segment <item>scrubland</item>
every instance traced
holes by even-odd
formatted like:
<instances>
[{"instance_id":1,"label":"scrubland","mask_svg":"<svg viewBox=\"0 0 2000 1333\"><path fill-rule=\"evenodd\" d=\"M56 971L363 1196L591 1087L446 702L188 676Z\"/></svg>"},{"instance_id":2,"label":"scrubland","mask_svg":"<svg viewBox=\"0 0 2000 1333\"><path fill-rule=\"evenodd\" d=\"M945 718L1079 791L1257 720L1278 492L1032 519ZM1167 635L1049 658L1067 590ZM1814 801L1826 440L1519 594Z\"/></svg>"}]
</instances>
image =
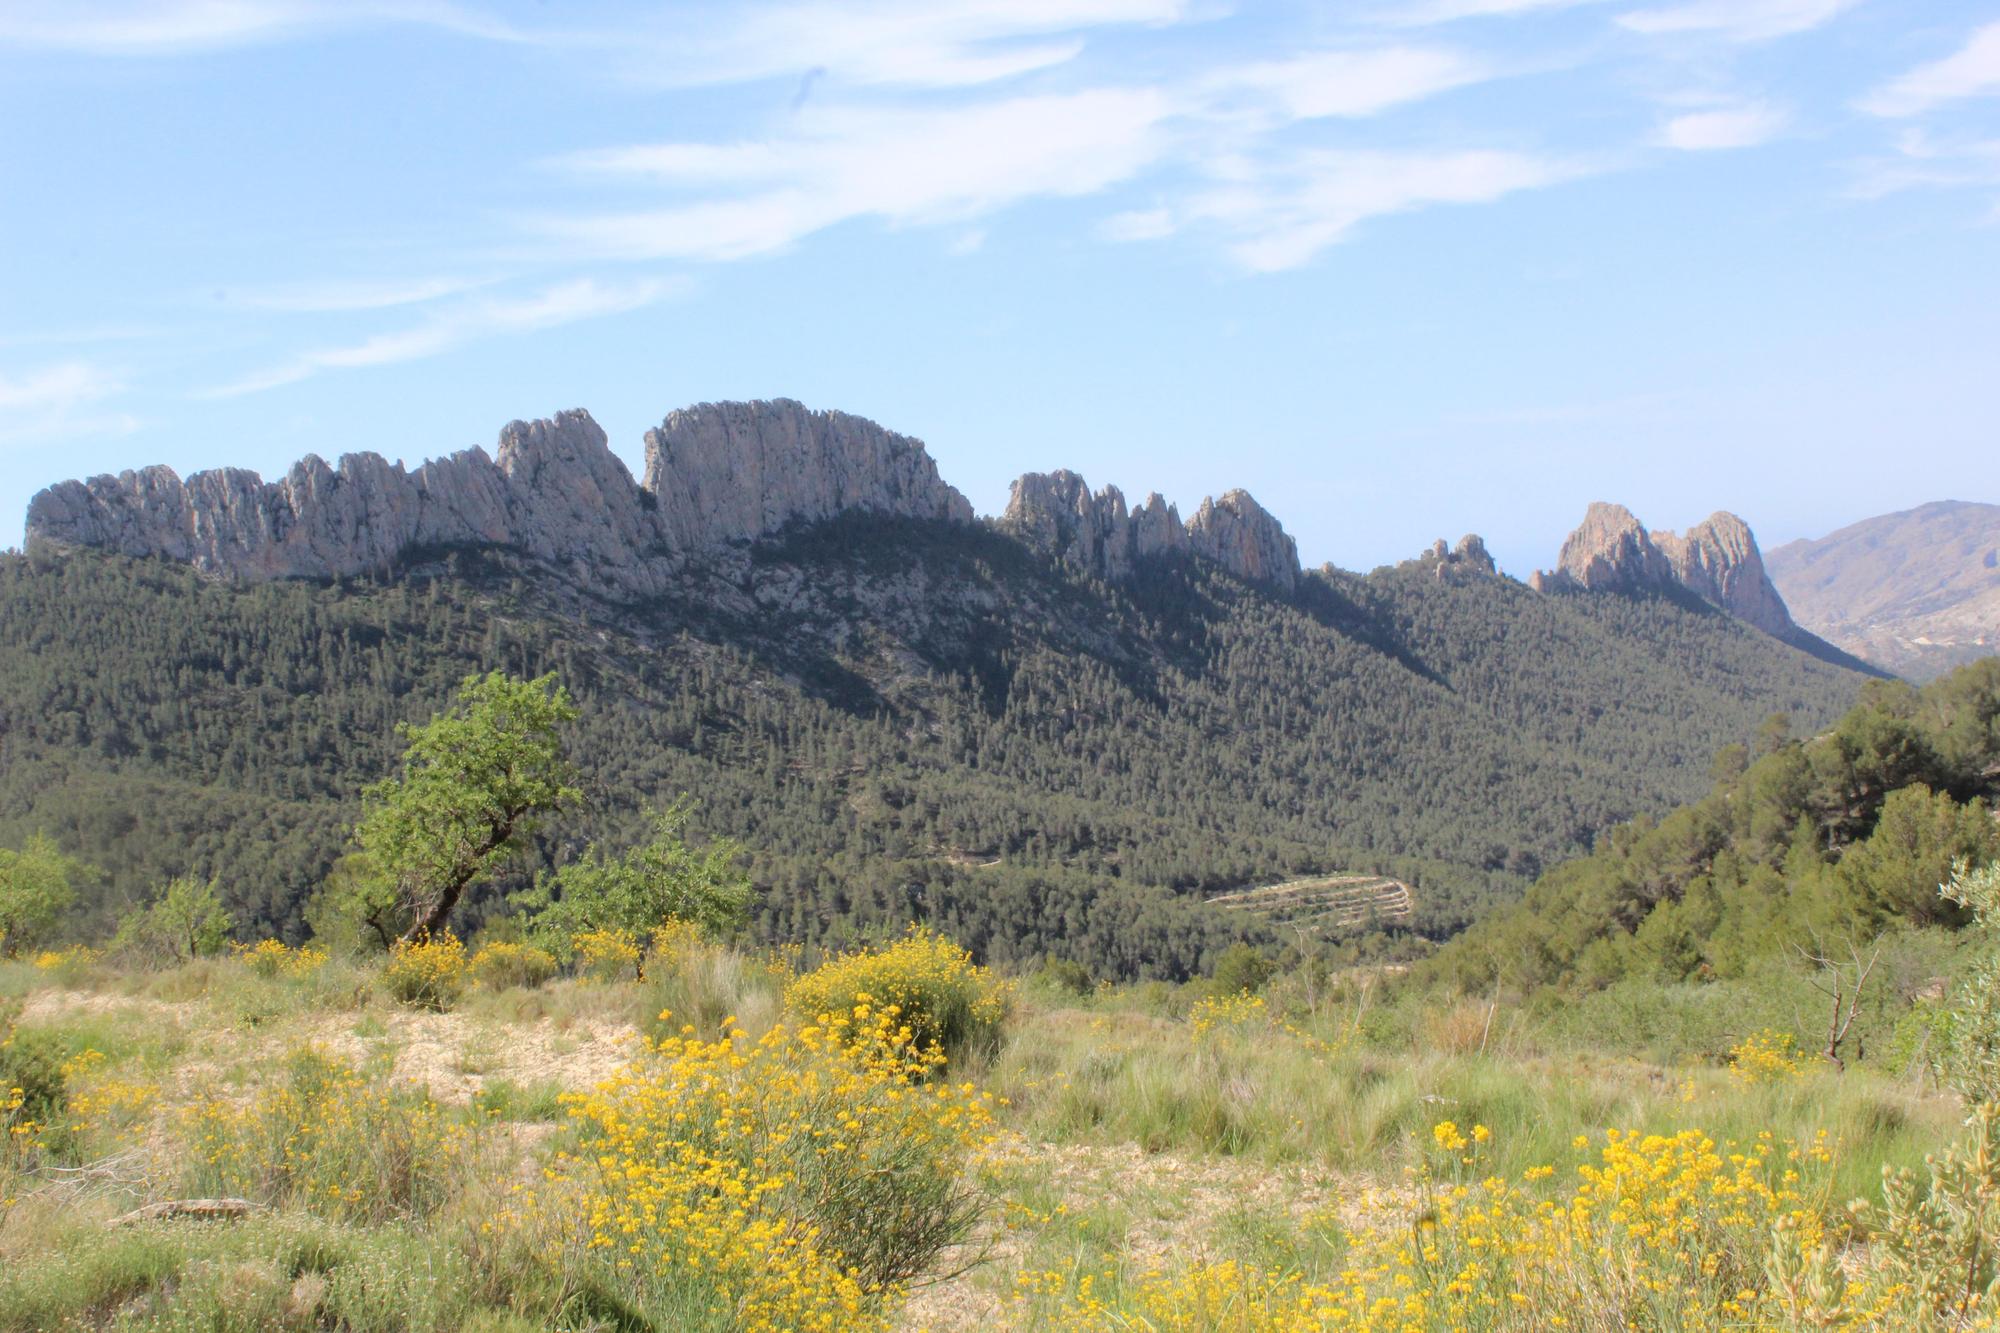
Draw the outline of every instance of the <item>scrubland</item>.
<instances>
[{"instance_id":1,"label":"scrubland","mask_svg":"<svg viewBox=\"0 0 2000 1333\"><path fill-rule=\"evenodd\" d=\"M643 976L606 941L561 969L516 943L469 951L445 940L386 959L331 958L270 943L160 970L114 968L76 949L1 964L0 1328L316 1329L1456 1329L1980 1326L2000 1182L1993 1123L1913 1069L1832 1066L1780 1029L1743 1031L1724 1048L1640 1061L1483 1005L1393 999L1379 976L1280 977L1255 994L1206 984L1090 989L1044 974L1003 979L923 931L875 951L824 959L750 952L677 927L654 949Z\"/></svg>"}]
</instances>

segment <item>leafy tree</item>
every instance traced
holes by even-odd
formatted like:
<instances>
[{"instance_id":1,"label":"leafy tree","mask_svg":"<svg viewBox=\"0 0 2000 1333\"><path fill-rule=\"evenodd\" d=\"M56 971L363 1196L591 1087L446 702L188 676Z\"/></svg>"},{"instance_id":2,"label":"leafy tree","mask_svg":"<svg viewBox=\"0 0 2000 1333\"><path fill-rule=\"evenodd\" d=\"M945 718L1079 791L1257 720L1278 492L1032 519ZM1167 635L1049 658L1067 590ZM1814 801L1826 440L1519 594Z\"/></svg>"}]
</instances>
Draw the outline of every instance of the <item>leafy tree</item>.
<instances>
[{"instance_id":1,"label":"leafy tree","mask_svg":"<svg viewBox=\"0 0 2000 1333\"><path fill-rule=\"evenodd\" d=\"M411 913L394 883L364 852L351 852L335 862L322 883L307 900L303 915L314 940L324 947L345 954L388 950L411 925Z\"/></svg>"},{"instance_id":2,"label":"leafy tree","mask_svg":"<svg viewBox=\"0 0 2000 1333\"><path fill-rule=\"evenodd\" d=\"M36 833L18 850L0 848L0 952L10 958L42 942L76 898L74 879L82 877L85 867L61 853L52 839Z\"/></svg>"},{"instance_id":3,"label":"leafy tree","mask_svg":"<svg viewBox=\"0 0 2000 1333\"><path fill-rule=\"evenodd\" d=\"M1218 995L1259 991L1277 970L1276 965L1267 955L1244 942L1229 945L1217 959L1212 976L1212 987Z\"/></svg>"},{"instance_id":4,"label":"leafy tree","mask_svg":"<svg viewBox=\"0 0 2000 1333\"><path fill-rule=\"evenodd\" d=\"M669 921L688 921L712 931L734 926L743 919L749 902L750 880L737 865L743 849L732 840L715 840L696 850L683 837L693 808L684 798L656 814L651 840L616 857L594 842L580 858L543 877L534 889L516 897L529 915L529 930L566 953L570 938L590 930L615 930L633 937L641 949L640 969L652 930Z\"/></svg>"},{"instance_id":5,"label":"leafy tree","mask_svg":"<svg viewBox=\"0 0 2000 1333\"><path fill-rule=\"evenodd\" d=\"M1848 900L1863 927L1876 927L1901 917L1917 924L1960 924L1964 917L1954 901L1940 895L1939 889L1958 863L1982 864L2000 850L2000 836L1983 801L1958 804L1946 793L1917 784L1890 793L1881 806L1873 833L1864 841L1850 848L1839 864L1839 876L1848 889Z\"/></svg>"},{"instance_id":6,"label":"leafy tree","mask_svg":"<svg viewBox=\"0 0 2000 1333\"><path fill-rule=\"evenodd\" d=\"M364 812L354 835L359 847L394 885L398 907L410 917L403 938L419 942L444 929L465 890L523 851L539 817L580 802L579 771L564 753L560 728L576 720L578 711L552 672L527 681L497 671L462 682L457 709L420 726L401 725L398 732L406 742L402 773L371 785L363 793Z\"/></svg>"},{"instance_id":7,"label":"leafy tree","mask_svg":"<svg viewBox=\"0 0 2000 1333\"><path fill-rule=\"evenodd\" d=\"M233 929L233 918L222 901L215 881L182 875L165 886L153 902L128 914L120 924L112 948L184 962L219 952Z\"/></svg>"},{"instance_id":8,"label":"leafy tree","mask_svg":"<svg viewBox=\"0 0 2000 1333\"><path fill-rule=\"evenodd\" d=\"M1971 914L1977 934L1975 949L1947 999L1935 1064L1938 1075L1972 1102L2000 1102L2000 863L1975 870L1959 866L1942 895Z\"/></svg>"}]
</instances>

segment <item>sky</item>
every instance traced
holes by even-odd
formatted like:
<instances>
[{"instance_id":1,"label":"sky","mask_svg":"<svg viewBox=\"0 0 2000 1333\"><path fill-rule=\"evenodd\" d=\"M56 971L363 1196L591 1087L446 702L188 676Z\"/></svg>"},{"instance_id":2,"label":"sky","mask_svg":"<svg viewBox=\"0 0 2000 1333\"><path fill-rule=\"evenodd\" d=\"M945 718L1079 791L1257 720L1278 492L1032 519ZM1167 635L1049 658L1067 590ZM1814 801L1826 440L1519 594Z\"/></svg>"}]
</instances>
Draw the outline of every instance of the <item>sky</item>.
<instances>
[{"instance_id":1,"label":"sky","mask_svg":"<svg viewBox=\"0 0 2000 1333\"><path fill-rule=\"evenodd\" d=\"M494 440L505 422L587 407L636 474L645 430L690 402L781 396L860 414L919 438L980 513L998 513L1017 474L1066 467L1136 498L1157 489L1189 514L1204 495L1246 487L1296 535L1304 561L1364 570L1478 531L1511 574L1547 566L1590 500L1619 500L1654 528L1684 529L1718 508L1741 513L1769 547L1932 499L2000 499L2000 0L1367 0L1299 5L1198 0L800 0L776 4L485 3L481 0L0 0L0 545L18 543L28 499L52 481L166 462L181 474L229 465L278 476L298 457L373 450L408 463Z\"/></svg>"}]
</instances>

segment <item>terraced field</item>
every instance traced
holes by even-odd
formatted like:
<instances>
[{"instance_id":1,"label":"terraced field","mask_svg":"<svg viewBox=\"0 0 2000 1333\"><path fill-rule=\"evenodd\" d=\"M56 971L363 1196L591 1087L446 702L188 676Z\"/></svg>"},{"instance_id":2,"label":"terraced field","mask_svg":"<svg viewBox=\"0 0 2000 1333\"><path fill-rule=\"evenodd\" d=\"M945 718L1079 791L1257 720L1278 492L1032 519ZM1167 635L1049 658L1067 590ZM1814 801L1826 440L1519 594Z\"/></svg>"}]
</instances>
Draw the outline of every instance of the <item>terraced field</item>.
<instances>
[{"instance_id":1,"label":"terraced field","mask_svg":"<svg viewBox=\"0 0 2000 1333\"><path fill-rule=\"evenodd\" d=\"M1349 875L1294 880L1208 898L1209 905L1257 914L1275 925L1310 930L1320 935L1347 930L1370 922L1408 919L1413 909L1412 891L1407 883L1386 877Z\"/></svg>"}]
</instances>

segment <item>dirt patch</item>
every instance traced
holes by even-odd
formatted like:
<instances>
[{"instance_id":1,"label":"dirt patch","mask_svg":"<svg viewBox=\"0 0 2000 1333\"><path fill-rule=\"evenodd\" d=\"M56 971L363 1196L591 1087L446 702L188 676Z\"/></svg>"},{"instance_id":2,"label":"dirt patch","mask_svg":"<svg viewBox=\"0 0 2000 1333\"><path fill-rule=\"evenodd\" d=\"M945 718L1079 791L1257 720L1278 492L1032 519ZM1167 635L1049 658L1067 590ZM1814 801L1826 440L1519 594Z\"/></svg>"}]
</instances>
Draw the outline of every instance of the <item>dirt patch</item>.
<instances>
[{"instance_id":1,"label":"dirt patch","mask_svg":"<svg viewBox=\"0 0 2000 1333\"><path fill-rule=\"evenodd\" d=\"M1183 1265L1211 1255L1215 1235L1226 1215L1243 1210L1287 1216L1297 1223L1329 1213L1350 1228L1373 1219L1381 1207L1380 1181L1359 1179L1310 1165L1276 1166L1244 1160L1146 1152L1134 1144L1056 1146L1009 1136L989 1150L993 1171L1002 1179L1017 1173L1072 1212L1110 1208L1128 1219L1119 1255L1134 1269ZM972 1265L964 1273L911 1294L899 1324L905 1330L1004 1329L1016 1327L1008 1296L1033 1230L1008 1228L1004 1199L990 1224L955 1256L946 1256L942 1266Z\"/></svg>"}]
</instances>

